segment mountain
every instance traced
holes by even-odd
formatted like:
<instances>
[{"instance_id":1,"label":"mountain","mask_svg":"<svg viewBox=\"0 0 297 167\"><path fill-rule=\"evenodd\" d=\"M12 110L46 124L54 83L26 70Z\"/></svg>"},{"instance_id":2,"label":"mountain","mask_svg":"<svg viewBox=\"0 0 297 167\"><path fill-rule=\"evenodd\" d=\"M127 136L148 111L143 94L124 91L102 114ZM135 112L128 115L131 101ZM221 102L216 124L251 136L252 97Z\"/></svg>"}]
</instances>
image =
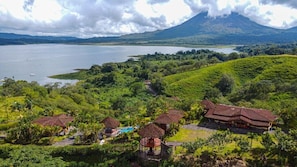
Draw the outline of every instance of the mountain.
<instances>
[{"instance_id":1,"label":"mountain","mask_svg":"<svg viewBox=\"0 0 297 167\"><path fill-rule=\"evenodd\" d=\"M289 42L293 42L297 41L297 28L292 28L288 30L277 29L265 26L260 25L241 15L237 13L231 13L230 15L215 17L217 18L209 17L205 11L195 16L189 20L177 26L163 30L138 34L133 34L122 36L121 39L129 39L133 41L139 41L162 42L168 43L172 42L178 44L178 43L195 44L236 44L259 43L263 43L274 42L278 43Z\"/></svg>"},{"instance_id":2,"label":"mountain","mask_svg":"<svg viewBox=\"0 0 297 167\"><path fill-rule=\"evenodd\" d=\"M134 34L130 34L117 37L97 37L85 39L81 39L72 37L65 37L35 36L11 34L0 33L0 44L15 44L38 43L99 43L122 44L137 44L160 45L197 45L226 44L238 44L283 43L297 42L297 27L285 30L272 28L258 24L243 16L237 13L232 13L229 15L215 17L209 17L207 13L203 12L195 16L182 24L167 29L149 32Z\"/></svg>"},{"instance_id":3,"label":"mountain","mask_svg":"<svg viewBox=\"0 0 297 167\"><path fill-rule=\"evenodd\" d=\"M199 35L205 35L209 34L216 35L228 35L232 34L236 35L243 34L249 35L260 34L266 34L275 33L278 31L275 29L263 26L251 21L247 18L235 13L226 16L222 16L214 18L207 16L207 13L201 13L180 25L167 29L160 31L154 33L154 38L167 39L172 38L189 37Z\"/></svg>"}]
</instances>

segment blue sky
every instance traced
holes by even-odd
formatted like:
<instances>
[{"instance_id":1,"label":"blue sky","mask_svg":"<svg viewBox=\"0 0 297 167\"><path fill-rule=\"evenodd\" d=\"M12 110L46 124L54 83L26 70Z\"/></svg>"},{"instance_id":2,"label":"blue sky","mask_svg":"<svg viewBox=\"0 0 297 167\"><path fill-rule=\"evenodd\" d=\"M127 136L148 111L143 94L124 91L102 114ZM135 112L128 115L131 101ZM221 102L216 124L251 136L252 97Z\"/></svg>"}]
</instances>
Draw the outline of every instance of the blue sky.
<instances>
[{"instance_id":1,"label":"blue sky","mask_svg":"<svg viewBox=\"0 0 297 167\"><path fill-rule=\"evenodd\" d=\"M168 28L180 24L195 15L207 11L210 17L217 17L235 12L247 17L260 24L277 28L285 29L297 26L297 0L0 0L0 32L6 32L35 35L49 35L70 36L83 37L110 36L151 31Z\"/></svg>"}]
</instances>

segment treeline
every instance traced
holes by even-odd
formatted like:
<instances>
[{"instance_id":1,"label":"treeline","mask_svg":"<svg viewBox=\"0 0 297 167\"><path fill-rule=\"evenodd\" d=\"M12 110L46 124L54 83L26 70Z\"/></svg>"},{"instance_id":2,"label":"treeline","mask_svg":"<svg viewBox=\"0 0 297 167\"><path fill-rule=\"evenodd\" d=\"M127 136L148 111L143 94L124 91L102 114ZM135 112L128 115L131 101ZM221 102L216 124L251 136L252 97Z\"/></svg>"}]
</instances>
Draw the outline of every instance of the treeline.
<instances>
[{"instance_id":1,"label":"treeline","mask_svg":"<svg viewBox=\"0 0 297 167\"><path fill-rule=\"evenodd\" d=\"M288 54L297 55L297 43L288 43L286 44L260 44L254 45L238 46L234 49L236 50L247 54L250 56L264 55L275 55Z\"/></svg>"},{"instance_id":2,"label":"treeline","mask_svg":"<svg viewBox=\"0 0 297 167\"><path fill-rule=\"evenodd\" d=\"M212 51L208 49L194 49L190 50L184 51L179 51L173 54L165 54L156 52L153 54L142 55L139 60L155 61L174 60L180 60L178 61L187 60L202 60L211 61L211 59L215 58L219 60L217 61L226 61L235 59L239 58L243 58L249 56L245 53L235 52L237 51L235 51L229 54L224 54L226 53Z\"/></svg>"}]
</instances>

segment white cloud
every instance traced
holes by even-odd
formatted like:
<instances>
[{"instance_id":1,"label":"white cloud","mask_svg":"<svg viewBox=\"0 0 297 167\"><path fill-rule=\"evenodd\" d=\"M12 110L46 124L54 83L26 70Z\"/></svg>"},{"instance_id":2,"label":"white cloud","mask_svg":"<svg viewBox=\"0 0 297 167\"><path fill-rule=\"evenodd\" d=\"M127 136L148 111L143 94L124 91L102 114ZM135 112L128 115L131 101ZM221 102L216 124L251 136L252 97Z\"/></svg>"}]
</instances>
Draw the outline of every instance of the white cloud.
<instances>
[{"instance_id":1,"label":"white cloud","mask_svg":"<svg viewBox=\"0 0 297 167\"><path fill-rule=\"evenodd\" d=\"M118 35L130 33L135 33L160 29L164 29L181 23L187 19L203 11L208 11L210 16L216 16L229 14L232 12L237 12L263 25L271 26L279 28L288 28L293 26L297 26L297 1L293 0L284 1L280 0L215 0L0 0L0 31L5 32L48 35L65 35L83 37Z\"/></svg>"}]
</instances>

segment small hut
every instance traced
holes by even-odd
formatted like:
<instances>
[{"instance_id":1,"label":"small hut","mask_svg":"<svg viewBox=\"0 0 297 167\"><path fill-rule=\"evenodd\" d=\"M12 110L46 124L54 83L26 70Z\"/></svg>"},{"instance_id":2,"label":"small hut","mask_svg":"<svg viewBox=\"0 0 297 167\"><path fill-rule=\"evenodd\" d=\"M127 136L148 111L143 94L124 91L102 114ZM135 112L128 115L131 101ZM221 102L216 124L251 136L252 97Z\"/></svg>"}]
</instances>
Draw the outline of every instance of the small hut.
<instances>
[{"instance_id":1,"label":"small hut","mask_svg":"<svg viewBox=\"0 0 297 167\"><path fill-rule=\"evenodd\" d=\"M105 128L104 132L106 136L115 136L120 132L115 128L119 127L120 123L119 121L111 117L107 117L100 122L103 123L105 127Z\"/></svg>"},{"instance_id":2,"label":"small hut","mask_svg":"<svg viewBox=\"0 0 297 167\"><path fill-rule=\"evenodd\" d=\"M140 129L138 133L142 138L140 142L141 145L145 147L149 147L149 151L146 153L149 155L156 155L156 152L152 149L155 148L161 145L161 141L160 139L165 133L165 131L153 123L151 123L144 126L144 127Z\"/></svg>"}]
</instances>

